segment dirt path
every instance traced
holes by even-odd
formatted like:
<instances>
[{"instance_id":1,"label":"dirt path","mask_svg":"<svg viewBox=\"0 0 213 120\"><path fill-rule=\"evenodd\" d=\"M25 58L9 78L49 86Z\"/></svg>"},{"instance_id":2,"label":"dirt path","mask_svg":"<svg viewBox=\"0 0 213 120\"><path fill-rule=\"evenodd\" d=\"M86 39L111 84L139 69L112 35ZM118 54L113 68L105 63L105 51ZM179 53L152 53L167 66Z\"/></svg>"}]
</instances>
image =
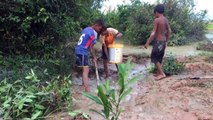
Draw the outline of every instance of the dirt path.
<instances>
[{"instance_id":1,"label":"dirt path","mask_svg":"<svg viewBox=\"0 0 213 120\"><path fill-rule=\"evenodd\" d=\"M186 64L186 70L178 75L171 76L164 79L160 81L155 81L150 73L148 74L140 80L135 84L133 86L134 90L125 100L122 105L125 111L121 114L120 120L213 120L213 79L203 79L195 80L185 79L189 76L213 76L213 64L210 64L203 61L203 59L197 60L190 63L190 62ZM103 118L96 114L89 111L90 107L91 108L99 109L100 107L96 105L91 101L81 95L82 88L78 86L74 86L74 96L76 100L75 107L87 113L91 116L92 120L102 120ZM113 73L115 67L111 67L112 74L111 79L115 77L115 73ZM133 69L140 72L141 71L137 68L141 68L141 66L137 66ZM95 82L95 79L89 83L93 86ZM116 81L114 79L112 83L113 85Z\"/></svg>"},{"instance_id":2,"label":"dirt path","mask_svg":"<svg viewBox=\"0 0 213 120\"><path fill-rule=\"evenodd\" d=\"M130 74L132 76L139 74L145 74L137 83L133 84L134 91L129 95L126 98L122 103L122 107L125 111L120 116L119 120L213 120L213 79L200 79L192 80L187 77L198 77L213 76L213 66L212 62L206 62L210 60L204 58L188 57L179 57L178 60L185 62L185 70L181 73L177 75L170 76L160 81L154 81L152 74L146 73L148 72L142 73L146 70L146 66L149 66L149 59L137 56L132 58L136 65ZM90 100L82 95L83 90L81 79L81 75L78 71L74 75L72 88L73 92L74 102L75 108L87 113L91 116L91 120L104 120L103 118L95 113L89 111L90 108L97 109L101 108L95 104ZM110 65L111 74L109 79L111 80L111 86L114 87L117 79L116 69L114 65ZM92 88L92 94L96 95L95 94L96 85L95 74L93 70L90 74L90 85ZM57 120L61 118L65 120L74 120L68 116L66 112L61 114L56 114L53 120ZM101 65L99 71L103 84L104 80L103 75L103 69ZM85 120L83 119L74 119L77 120Z\"/></svg>"},{"instance_id":3,"label":"dirt path","mask_svg":"<svg viewBox=\"0 0 213 120\"><path fill-rule=\"evenodd\" d=\"M196 80L184 79L188 76L213 76L213 64L206 63L201 61L196 63L195 61L192 63L186 63L186 70L181 74L168 77L160 81L153 80L153 75L149 74L144 77L135 84L133 85L134 91L122 102L122 106L125 111L121 115L119 119L122 120L213 120L213 79L200 79ZM95 113L89 111L90 108L97 109L101 108L95 104L90 100L82 95L83 88L77 85L81 83L79 78L78 80L72 88L74 93L73 95L75 99L75 109L78 109L90 115L92 120L104 120L103 118ZM64 120L73 120L65 114L57 114L54 120L57 120L61 115ZM95 96L95 81L95 77L91 75L90 77L93 78L90 82L90 85L94 88L93 93ZM115 79L111 83L112 85L116 82ZM84 120L82 119L75 119L78 120Z\"/></svg>"}]
</instances>

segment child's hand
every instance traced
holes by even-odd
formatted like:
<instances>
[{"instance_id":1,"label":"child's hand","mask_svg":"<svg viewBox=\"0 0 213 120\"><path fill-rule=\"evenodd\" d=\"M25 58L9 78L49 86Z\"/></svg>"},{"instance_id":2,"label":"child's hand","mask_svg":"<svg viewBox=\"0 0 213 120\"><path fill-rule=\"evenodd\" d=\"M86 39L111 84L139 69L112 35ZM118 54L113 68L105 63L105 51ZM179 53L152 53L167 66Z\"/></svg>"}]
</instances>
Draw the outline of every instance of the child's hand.
<instances>
[{"instance_id":1,"label":"child's hand","mask_svg":"<svg viewBox=\"0 0 213 120\"><path fill-rule=\"evenodd\" d=\"M144 48L147 49L149 45L147 43L146 45L145 43Z\"/></svg>"}]
</instances>

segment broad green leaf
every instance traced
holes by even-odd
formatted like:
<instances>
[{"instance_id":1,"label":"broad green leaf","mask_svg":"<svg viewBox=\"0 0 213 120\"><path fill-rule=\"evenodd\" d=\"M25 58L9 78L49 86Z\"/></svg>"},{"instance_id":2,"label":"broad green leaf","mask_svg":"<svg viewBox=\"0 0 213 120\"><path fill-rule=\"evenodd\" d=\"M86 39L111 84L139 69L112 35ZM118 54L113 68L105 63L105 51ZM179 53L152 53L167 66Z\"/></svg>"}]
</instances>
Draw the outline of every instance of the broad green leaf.
<instances>
[{"instance_id":1,"label":"broad green leaf","mask_svg":"<svg viewBox=\"0 0 213 120\"><path fill-rule=\"evenodd\" d=\"M32 95L27 95L26 98L36 98L36 96L31 94L34 94L31 92L29 92L27 93Z\"/></svg>"},{"instance_id":2,"label":"broad green leaf","mask_svg":"<svg viewBox=\"0 0 213 120\"><path fill-rule=\"evenodd\" d=\"M31 119L34 120L38 118L38 116L42 114L42 111L37 111L36 113L32 115Z\"/></svg>"},{"instance_id":3,"label":"broad green leaf","mask_svg":"<svg viewBox=\"0 0 213 120\"><path fill-rule=\"evenodd\" d=\"M23 120L33 120L30 118L23 118Z\"/></svg>"},{"instance_id":4,"label":"broad green leaf","mask_svg":"<svg viewBox=\"0 0 213 120\"><path fill-rule=\"evenodd\" d=\"M98 86L99 95L103 103L104 107L104 112L106 116L106 118L108 118L110 114L110 110L112 109L112 105L111 104L108 100L107 96L105 95L103 91L102 86Z\"/></svg>"},{"instance_id":5,"label":"broad green leaf","mask_svg":"<svg viewBox=\"0 0 213 120\"><path fill-rule=\"evenodd\" d=\"M39 104L35 104L35 107L40 110L44 110L46 108L44 106Z\"/></svg>"},{"instance_id":6,"label":"broad green leaf","mask_svg":"<svg viewBox=\"0 0 213 120\"><path fill-rule=\"evenodd\" d=\"M25 79L29 79L27 80L34 78L31 76L26 76Z\"/></svg>"},{"instance_id":7,"label":"broad green leaf","mask_svg":"<svg viewBox=\"0 0 213 120\"><path fill-rule=\"evenodd\" d=\"M27 98L26 97L25 102L31 103L30 102L34 101L32 99Z\"/></svg>"},{"instance_id":8,"label":"broad green leaf","mask_svg":"<svg viewBox=\"0 0 213 120\"><path fill-rule=\"evenodd\" d=\"M83 112L82 114L84 118L89 119L89 115L88 114Z\"/></svg>"},{"instance_id":9,"label":"broad green leaf","mask_svg":"<svg viewBox=\"0 0 213 120\"><path fill-rule=\"evenodd\" d=\"M112 98L114 102L116 102L115 93L115 89L110 90L110 93L109 94Z\"/></svg>"},{"instance_id":10,"label":"broad green leaf","mask_svg":"<svg viewBox=\"0 0 213 120\"><path fill-rule=\"evenodd\" d=\"M42 92L38 92L37 94L36 92L36 95L43 96L44 95L48 95L49 93Z\"/></svg>"},{"instance_id":11,"label":"broad green leaf","mask_svg":"<svg viewBox=\"0 0 213 120\"><path fill-rule=\"evenodd\" d=\"M20 80L18 80L14 82L14 84L23 82Z\"/></svg>"},{"instance_id":12,"label":"broad green leaf","mask_svg":"<svg viewBox=\"0 0 213 120\"><path fill-rule=\"evenodd\" d=\"M132 90L132 88L130 88L128 89L122 93L122 94L120 98L120 100L123 100Z\"/></svg>"},{"instance_id":13,"label":"broad green leaf","mask_svg":"<svg viewBox=\"0 0 213 120\"><path fill-rule=\"evenodd\" d=\"M9 104L12 100L12 99L10 96L3 104L3 108L7 108L11 105Z\"/></svg>"},{"instance_id":14,"label":"broad green leaf","mask_svg":"<svg viewBox=\"0 0 213 120\"><path fill-rule=\"evenodd\" d=\"M74 117L80 113L82 112L79 110L74 110L76 111L68 112L68 114L72 117Z\"/></svg>"},{"instance_id":15,"label":"broad green leaf","mask_svg":"<svg viewBox=\"0 0 213 120\"><path fill-rule=\"evenodd\" d=\"M107 90L105 91L109 91L110 87L110 83L109 80L107 80L104 85L104 88Z\"/></svg>"},{"instance_id":16,"label":"broad green leaf","mask_svg":"<svg viewBox=\"0 0 213 120\"><path fill-rule=\"evenodd\" d=\"M120 94L122 94L125 88L125 82L124 77L120 79L119 82L120 90ZM122 76L124 76L123 74Z\"/></svg>"},{"instance_id":17,"label":"broad green leaf","mask_svg":"<svg viewBox=\"0 0 213 120\"><path fill-rule=\"evenodd\" d=\"M22 110L22 109L24 105L24 101L20 101L18 105L18 109L21 110Z\"/></svg>"},{"instance_id":18,"label":"broad green leaf","mask_svg":"<svg viewBox=\"0 0 213 120\"><path fill-rule=\"evenodd\" d=\"M70 117L74 117L79 113L74 112L69 112L68 115L72 116Z\"/></svg>"},{"instance_id":19,"label":"broad green leaf","mask_svg":"<svg viewBox=\"0 0 213 120\"><path fill-rule=\"evenodd\" d=\"M99 98L98 97L85 92L83 94L84 96L89 98L95 102L100 105L104 105L103 104Z\"/></svg>"}]
</instances>

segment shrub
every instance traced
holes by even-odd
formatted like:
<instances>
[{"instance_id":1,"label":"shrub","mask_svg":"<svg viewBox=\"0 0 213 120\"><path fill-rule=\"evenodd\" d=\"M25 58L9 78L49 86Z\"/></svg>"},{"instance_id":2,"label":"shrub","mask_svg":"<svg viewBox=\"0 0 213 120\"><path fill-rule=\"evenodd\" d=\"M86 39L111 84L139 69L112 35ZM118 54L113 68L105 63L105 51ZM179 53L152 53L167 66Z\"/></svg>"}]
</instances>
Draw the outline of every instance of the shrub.
<instances>
[{"instance_id":1,"label":"shrub","mask_svg":"<svg viewBox=\"0 0 213 120\"><path fill-rule=\"evenodd\" d=\"M170 55L165 57L163 63L162 67L165 74L168 75L174 75L179 73L184 70L184 64L177 61L177 60L174 56L170 54ZM156 69L154 65L150 67L149 72L151 73L155 73L157 69Z\"/></svg>"},{"instance_id":2,"label":"shrub","mask_svg":"<svg viewBox=\"0 0 213 120\"><path fill-rule=\"evenodd\" d=\"M213 41L212 43L209 39L209 41L205 41L204 43L199 43L197 47L197 50L200 50L212 52L213 50Z\"/></svg>"},{"instance_id":3,"label":"shrub","mask_svg":"<svg viewBox=\"0 0 213 120\"><path fill-rule=\"evenodd\" d=\"M195 8L194 0L164 0L160 3L165 5L165 14L163 14L167 17L170 24L172 30L172 34L171 39L169 45L184 45L190 43L194 41L202 40L206 28L207 22L208 21L205 21L207 11L203 10L205 11L194 12L194 6ZM144 44L149 37L151 31L153 27L153 23L154 19L153 10L155 6L148 3L141 2L140 0L133 0L131 4L126 5L122 5L118 7L117 15L119 18L117 19L113 18L118 22L112 22L115 23L119 23L119 25L113 25L116 27L125 34L126 38L127 38L125 41L130 44L137 45ZM111 14L115 15L116 17L114 10Z\"/></svg>"},{"instance_id":4,"label":"shrub","mask_svg":"<svg viewBox=\"0 0 213 120\"><path fill-rule=\"evenodd\" d=\"M29 119L31 120L44 118L44 116L51 112L59 110L64 106L70 106L72 102L71 94L70 89L70 84L68 77L61 77L53 78L52 81L46 82L42 82L38 79L33 70L31 70L31 72L24 79L16 80L11 80L6 78L2 81L0 81L0 103L2 103L0 106L0 117L1 117L6 120L7 119Z\"/></svg>"}]
</instances>

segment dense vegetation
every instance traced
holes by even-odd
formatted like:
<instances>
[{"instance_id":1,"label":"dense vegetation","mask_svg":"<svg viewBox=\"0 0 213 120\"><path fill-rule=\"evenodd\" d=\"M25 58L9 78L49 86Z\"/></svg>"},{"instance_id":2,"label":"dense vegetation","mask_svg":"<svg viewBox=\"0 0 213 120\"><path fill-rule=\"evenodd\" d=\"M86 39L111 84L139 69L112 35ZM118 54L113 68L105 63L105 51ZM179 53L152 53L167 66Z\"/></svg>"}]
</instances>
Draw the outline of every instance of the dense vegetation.
<instances>
[{"instance_id":1,"label":"dense vegetation","mask_svg":"<svg viewBox=\"0 0 213 120\"><path fill-rule=\"evenodd\" d=\"M101 14L99 9L103 0L86 0L88 1L80 0L34 0L4 0L0 2L0 38L1 42L0 47L0 105L0 118L9 119L34 119L41 118L51 113L65 108L72 109L71 105L72 99L71 93L70 76L74 58L73 47L78 38L82 28L88 25L91 25L94 20L100 17Z\"/></svg>"},{"instance_id":2,"label":"dense vegetation","mask_svg":"<svg viewBox=\"0 0 213 120\"><path fill-rule=\"evenodd\" d=\"M134 45L144 44L152 28L154 19L153 12L154 5L147 3L143 3L138 0L131 0L131 4L119 6L117 10L109 11L105 14L101 13L99 9L100 9L104 0L1 0L0 5L0 38L1 42L0 47L0 104L0 117L3 116L7 119L15 118L20 119L27 118L32 119L42 117L57 108L62 107L71 101L69 75L72 71L72 67L74 64L74 52L73 48L79 36L81 29L92 24L94 20L101 17L105 19L109 27L116 27L120 31L124 33L126 42ZM206 11L202 11L199 13L194 13L194 5L193 0L162 0L166 7L166 15L170 22L173 34L170 45L182 45L199 39L203 36L206 23L204 22ZM49 106L49 109L43 109ZM49 104L53 102L56 104Z\"/></svg>"},{"instance_id":3,"label":"dense vegetation","mask_svg":"<svg viewBox=\"0 0 213 120\"><path fill-rule=\"evenodd\" d=\"M165 6L165 15L168 19L170 23L172 31L172 37L170 42L169 45L182 45L195 41L202 39L203 35L205 31L206 23L205 19L207 11L200 11L199 13L195 13L194 10L195 5L193 0L163 0L163 2L162 2ZM114 26L124 33L126 37L126 41L131 44L144 44L149 36L153 26L153 22L154 18L153 9L155 5L151 5L148 3L143 3L138 0L132 0L132 4L128 5L123 5L119 6L117 11L112 11L107 13L106 15L108 19L110 26Z\"/></svg>"}]
</instances>

